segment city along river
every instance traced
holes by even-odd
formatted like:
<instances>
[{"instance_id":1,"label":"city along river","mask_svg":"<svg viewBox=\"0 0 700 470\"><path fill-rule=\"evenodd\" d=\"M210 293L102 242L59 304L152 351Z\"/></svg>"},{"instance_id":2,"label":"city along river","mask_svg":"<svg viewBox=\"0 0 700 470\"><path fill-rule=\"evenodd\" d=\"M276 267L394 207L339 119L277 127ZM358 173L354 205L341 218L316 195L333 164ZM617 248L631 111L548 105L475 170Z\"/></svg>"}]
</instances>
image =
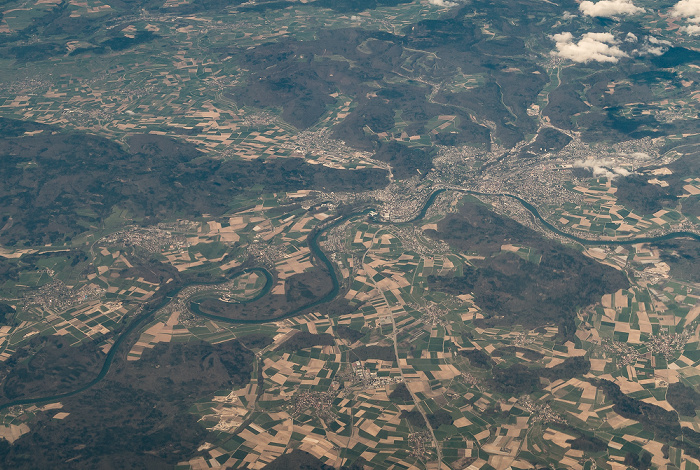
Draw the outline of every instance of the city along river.
<instances>
[{"instance_id":1,"label":"city along river","mask_svg":"<svg viewBox=\"0 0 700 470\"><path fill-rule=\"evenodd\" d=\"M191 282L171 288L170 292L164 293L146 305L143 311L132 320L117 337L107 354L102 368L95 378L74 390L49 396L20 399L0 405L0 410L14 406L46 403L53 402L76 395L92 387L104 379L109 371L116 355L124 346L130 336L151 319L157 311L164 307L170 302L184 289L191 286L205 286L200 282ZM423 219L429 209L442 193L449 190L479 196L507 197L517 201L536 218L543 227L551 232L584 245L628 245L640 243L652 243L677 238L691 238L700 242L700 235L690 232L673 232L657 237L644 237L619 240L594 240L581 238L562 231L545 220L534 206L517 196L510 194L492 194L456 188L434 190L425 202L417 215L411 220L396 223L377 221L371 222L384 225L398 225L411 224ZM326 269L332 281L332 289L324 296L275 318L262 320L250 320L234 319L202 312L197 303L190 303L190 310L196 315L215 321L237 324L259 324L277 321L302 314L317 306L330 302L336 298L340 290L340 283L333 265L320 247L320 239L327 231L352 218L367 215L372 209L367 209L337 219L320 230L314 231L308 240L311 253L317 258ZM260 267L254 267L238 271L225 281L211 284L212 288L225 282L229 282L237 277L254 272L263 274L267 282L254 298L241 302L248 303L258 300L268 294L272 288L273 277L267 269Z\"/></svg>"}]
</instances>

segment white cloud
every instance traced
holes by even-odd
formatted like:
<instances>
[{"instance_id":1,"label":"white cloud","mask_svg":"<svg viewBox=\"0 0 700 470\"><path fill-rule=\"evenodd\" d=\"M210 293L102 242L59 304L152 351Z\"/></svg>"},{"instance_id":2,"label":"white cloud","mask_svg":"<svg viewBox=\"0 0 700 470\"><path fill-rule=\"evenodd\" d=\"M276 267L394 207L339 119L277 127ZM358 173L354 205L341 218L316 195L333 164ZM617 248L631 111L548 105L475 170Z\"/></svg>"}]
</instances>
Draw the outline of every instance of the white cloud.
<instances>
[{"instance_id":1,"label":"white cloud","mask_svg":"<svg viewBox=\"0 0 700 470\"><path fill-rule=\"evenodd\" d=\"M614 44L620 42L616 40L612 33L602 32L604 33L585 33L582 38L590 38L596 41Z\"/></svg>"},{"instance_id":2,"label":"white cloud","mask_svg":"<svg viewBox=\"0 0 700 470\"><path fill-rule=\"evenodd\" d=\"M697 23L700 22L700 1L696 0L681 0L671 9L671 14L685 18L689 18L691 22Z\"/></svg>"},{"instance_id":3,"label":"white cloud","mask_svg":"<svg viewBox=\"0 0 700 470\"><path fill-rule=\"evenodd\" d=\"M641 47L630 52L633 55L637 55L641 56L646 55L653 55L658 56L662 55L667 50L666 46L670 46L672 44L668 41L664 40L660 40L652 36L647 36L644 41Z\"/></svg>"},{"instance_id":4,"label":"white cloud","mask_svg":"<svg viewBox=\"0 0 700 470\"><path fill-rule=\"evenodd\" d=\"M642 152L635 152L633 153L628 155L622 154L622 156L627 156L631 157L637 161L642 161L647 160L651 158L649 154Z\"/></svg>"},{"instance_id":5,"label":"white cloud","mask_svg":"<svg viewBox=\"0 0 700 470\"><path fill-rule=\"evenodd\" d=\"M648 36L648 41L653 44L658 44L670 46L673 44L669 41L665 40L661 40L656 38L652 36Z\"/></svg>"},{"instance_id":6,"label":"white cloud","mask_svg":"<svg viewBox=\"0 0 700 470\"><path fill-rule=\"evenodd\" d=\"M428 0L430 4L437 6L450 8L458 5L457 3L446 0Z\"/></svg>"},{"instance_id":7,"label":"white cloud","mask_svg":"<svg viewBox=\"0 0 700 470\"><path fill-rule=\"evenodd\" d=\"M633 173L623 167L615 165L615 161L610 159L601 159L590 157L585 160L577 160L571 165L575 168L582 168L590 170L595 177L605 177L609 179L613 179L620 176L628 176Z\"/></svg>"},{"instance_id":8,"label":"white cloud","mask_svg":"<svg viewBox=\"0 0 700 470\"><path fill-rule=\"evenodd\" d=\"M573 36L570 32L564 32L551 36L556 43L556 50L551 54L580 63L587 63L591 61L613 63L617 63L620 59L629 56L617 46L618 42L611 33L585 33L579 41L575 42Z\"/></svg>"},{"instance_id":9,"label":"white cloud","mask_svg":"<svg viewBox=\"0 0 700 470\"><path fill-rule=\"evenodd\" d=\"M641 54L648 54L658 56L663 55L664 51L665 50L661 47L646 45L640 50Z\"/></svg>"},{"instance_id":10,"label":"white cloud","mask_svg":"<svg viewBox=\"0 0 700 470\"><path fill-rule=\"evenodd\" d=\"M587 16L598 17L610 17L622 15L631 15L644 12L644 9L634 5L631 0L602 0L596 3L587 0L580 3L579 8L582 13Z\"/></svg>"},{"instance_id":11,"label":"white cloud","mask_svg":"<svg viewBox=\"0 0 700 470\"><path fill-rule=\"evenodd\" d=\"M637 42L638 39L637 36L630 32L626 35L625 42L630 42L632 43Z\"/></svg>"},{"instance_id":12,"label":"white cloud","mask_svg":"<svg viewBox=\"0 0 700 470\"><path fill-rule=\"evenodd\" d=\"M691 35L696 35L700 34L700 15L700 0L680 0L670 11L671 15L684 18L688 21L693 24L682 27L681 30Z\"/></svg>"}]
</instances>

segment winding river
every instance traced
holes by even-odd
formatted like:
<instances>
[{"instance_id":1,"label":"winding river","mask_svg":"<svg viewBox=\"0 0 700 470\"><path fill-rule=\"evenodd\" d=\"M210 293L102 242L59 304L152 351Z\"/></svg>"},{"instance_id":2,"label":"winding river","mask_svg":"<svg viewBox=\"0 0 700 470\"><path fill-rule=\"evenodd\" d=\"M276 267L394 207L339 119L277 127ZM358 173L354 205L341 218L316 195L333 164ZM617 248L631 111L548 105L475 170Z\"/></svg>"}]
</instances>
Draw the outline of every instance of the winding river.
<instances>
[{"instance_id":1,"label":"winding river","mask_svg":"<svg viewBox=\"0 0 700 470\"><path fill-rule=\"evenodd\" d=\"M484 196L492 196L507 197L516 200L538 220L545 228L553 233L577 242L583 245L629 245L641 243L654 243L671 239L680 238L691 238L700 242L700 235L692 232L682 231L672 232L656 237L643 237L612 240L599 240L585 239L562 231L544 219L536 208L532 205L518 196L506 193L502 194L492 194L467 190L455 189L455 191L463 192L468 194Z\"/></svg>"},{"instance_id":2,"label":"winding river","mask_svg":"<svg viewBox=\"0 0 700 470\"><path fill-rule=\"evenodd\" d=\"M146 306L143 311L132 320L117 337L107 354L102 368L95 378L83 385L71 391L54 395L16 400L0 405L0 410L15 406L55 402L81 393L89 389L104 379L108 373L116 355L126 342L131 334L153 317L155 313L174 299L184 288L194 285L205 285L200 282L191 282L179 286L152 303ZM640 243L652 243L677 238L691 238L700 242L700 235L683 231L670 233L656 237L644 237L619 240L593 240L581 238L562 231L546 221L535 207L518 196L506 193L498 194L485 193L457 188L443 189L432 192L417 215L412 220L396 223L373 221L373 223L399 225L410 224L423 219L429 209L441 193L450 190L480 196L508 197L517 201L537 219L542 226L553 233L584 245L628 245ZM324 296L275 318L262 320L250 320L234 319L202 312L196 303L189 304L192 312L207 319L234 324L262 324L289 318L303 313L316 306L330 302L336 298L340 290L340 283L333 265L320 247L319 238L329 230L354 217L368 214L371 210L367 209L337 219L320 230L315 231L308 241L311 253L326 267L332 282L332 289ZM247 303L258 300L268 294L272 288L273 277L269 271L261 267L242 269L224 282L228 282L237 277L252 272L260 272L266 277L266 283L260 293L253 298L243 301Z\"/></svg>"}]
</instances>

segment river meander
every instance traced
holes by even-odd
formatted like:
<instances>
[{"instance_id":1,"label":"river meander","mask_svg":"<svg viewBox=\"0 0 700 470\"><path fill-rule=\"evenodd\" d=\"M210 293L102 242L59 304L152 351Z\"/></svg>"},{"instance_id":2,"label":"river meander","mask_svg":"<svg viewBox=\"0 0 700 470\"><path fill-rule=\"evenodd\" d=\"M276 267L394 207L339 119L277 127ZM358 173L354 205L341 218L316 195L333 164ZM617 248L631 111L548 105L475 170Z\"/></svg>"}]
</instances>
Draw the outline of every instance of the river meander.
<instances>
[{"instance_id":1,"label":"river meander","mask_svg":"<svg viewBox=\"0 0 700 470\"><path fill-rule=\"evenodd\" d=\"M106 377L117 353L123 346L131 334L153 317L156 312L164 307L186 288L193 286L205 286L205 284L192 282L170 289L170 293L164 293L148 303L144 308L124 329L116 338L112 346L106 355L104 364L98 375L87 383L71 391L49 396L21 399L0 405L0 410L15 406L53 402L76 395L94 386ZM332 282L332 289L324 296L275 318L262 320L234 319L202 312L196 302L188 302L193 314L212 320L233 324L258 324L274 322L306 313L311 309L334 300L340 291L340 283L333 265L321 248L319 241L323 234L334 227L354 217L367 215L371 210L365 210L341 217L326 225L323 229L314 231L308 241L311 253L318 259L328 272ZM615 240L599 240L585 239L562 231L545 220L534 206L517 196L510 194L493 194L455 188L450 188L450 190L478 196L508 197L517 201L536 218L543 227L553 233L584 245L628 245L642 243L652 243L677 238L691 238L700 242L700 235L685 231L673 232L657 237L644 237ZM273 286L273 277L269 271L262 267L253 267L238 271L225 281L212 285L214 291L215 286L232 280L247 273L256 272L263 274L266 279L266 284L256 296L243 302L248 303L258 300L268 294ZM432 192L417 215L413 219L402 222L371 222L385 225L392 224L401 225L414 223L424 218L427 212L439 195L449 189L438 189Z\"/></svg>"}]
</instances>

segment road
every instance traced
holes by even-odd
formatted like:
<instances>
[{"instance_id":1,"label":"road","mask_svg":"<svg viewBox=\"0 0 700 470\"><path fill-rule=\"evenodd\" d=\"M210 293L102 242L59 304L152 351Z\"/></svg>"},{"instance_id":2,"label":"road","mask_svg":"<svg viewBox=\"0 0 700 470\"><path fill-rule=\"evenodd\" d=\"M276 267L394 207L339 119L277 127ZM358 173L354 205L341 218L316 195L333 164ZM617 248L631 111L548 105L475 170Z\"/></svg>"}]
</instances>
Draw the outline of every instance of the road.
<instances>
[{"instance_id":1,"label":"road","mask_svg":"<svg viewBox=\"0 0 700 470\"><path fill-rule=\"evenodd\" d=\"M443 469L442 458L442 451L433 429L428 419L426 412L420 405L420 401L409 386L400 363L398 349L397 330L394 313L390 308L390 316L392 324L392 334L395 356L401 377L407 388L417 409L422 415L427 428L430 434L437 453L437 459L438 469ZM367 254L371 252L376 240L376 232L373 236L370 247L363 255L361 262L364 272L368 272L365 266L365 258ZM390 305L385 295L383 290L378 287L375 280L370 277L375 289L382 297L387 307Z\"/></svg>"}]
</instances>

